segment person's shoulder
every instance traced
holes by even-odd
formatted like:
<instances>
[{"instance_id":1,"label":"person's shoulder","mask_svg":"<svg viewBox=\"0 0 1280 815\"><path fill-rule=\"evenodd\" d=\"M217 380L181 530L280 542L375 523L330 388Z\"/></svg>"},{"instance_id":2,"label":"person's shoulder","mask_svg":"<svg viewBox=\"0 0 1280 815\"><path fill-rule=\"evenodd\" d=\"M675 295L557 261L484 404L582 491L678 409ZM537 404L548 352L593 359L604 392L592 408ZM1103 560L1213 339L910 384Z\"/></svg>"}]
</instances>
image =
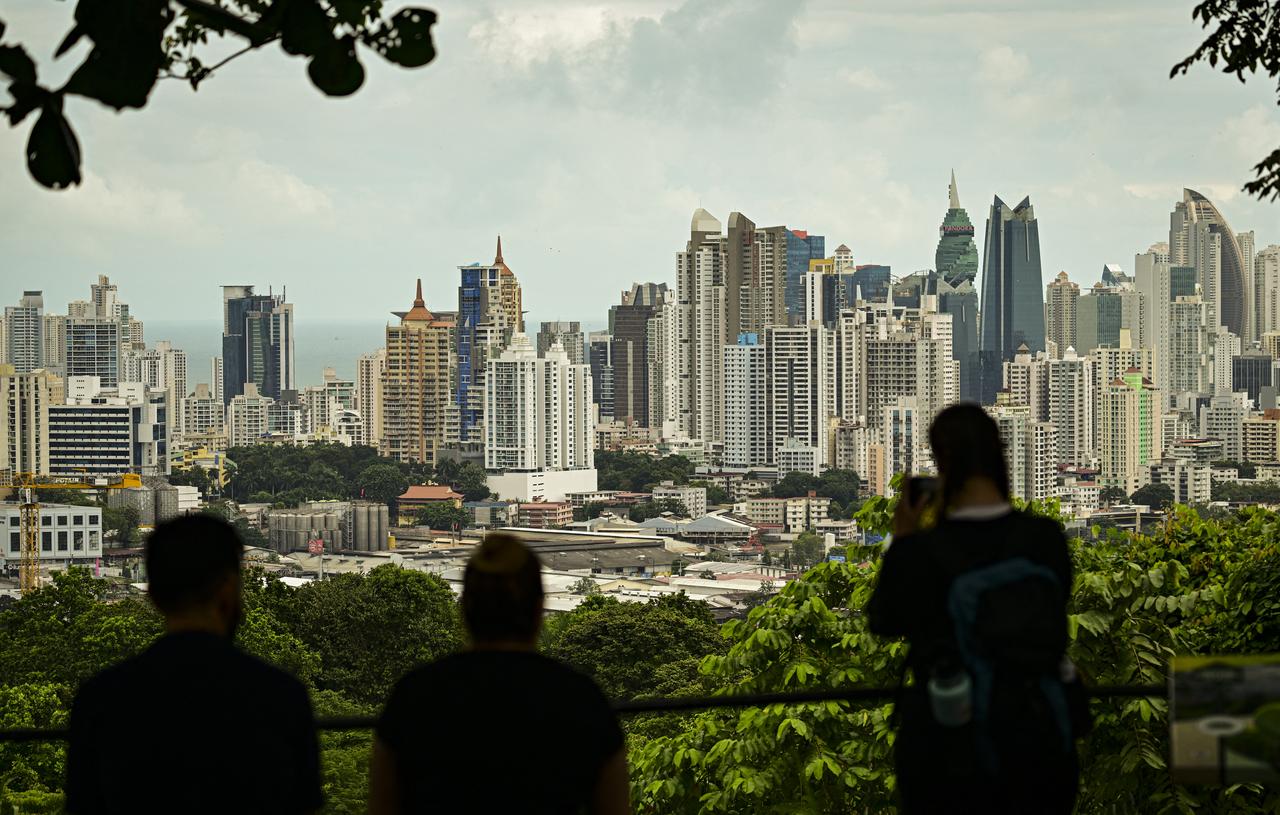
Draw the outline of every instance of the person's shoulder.
<instances>
[{"instance_id":1,"label":"person's shoulder","mask_svg":"<svg viewBox=\"0 0 1280 815\"><path fill-rule=\"evenodd\" d=\"M81 682L76 693L77 702L82 705L105 697L110 698L122 690L130 690L136 686L136 679L140 672L144 671L145 657L146 651L105 668Z\"/></svg>"},{"instance_id":2,"label":"person's shoulder","mask_svg":"<svg viewBox=\"0 0 1280 815\"><path fill-rule=\"evenodd\" d=\"M1050 541L1060 540L1065 537L1061 524L1055 520L1044 516L1028 513L1024 511L1016 511L1010 515L1020 527L1028 533L1035 536L1037 540Z\"/></svg>"},{"instance_id":3,"label":"person's shoulder","mask_svg":"<svg viewBox=\"0 0 1280 815\"><path fill-rule=\"evenodd\" d=\"M277 692L283 694L294 694L307 695L306 687L297 677L274 665L237 647L232 646L229 650L228 658L247 682L257 689Z\"/></svg>"}]
</instances>

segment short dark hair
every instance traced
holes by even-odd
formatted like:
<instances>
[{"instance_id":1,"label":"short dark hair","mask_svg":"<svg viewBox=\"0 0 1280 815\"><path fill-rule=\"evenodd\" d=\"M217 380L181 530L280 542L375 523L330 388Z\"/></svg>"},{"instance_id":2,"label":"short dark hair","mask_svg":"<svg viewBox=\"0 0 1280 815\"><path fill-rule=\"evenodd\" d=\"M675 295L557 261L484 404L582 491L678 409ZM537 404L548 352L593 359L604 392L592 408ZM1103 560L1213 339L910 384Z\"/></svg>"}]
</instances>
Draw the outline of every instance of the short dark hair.
<instances>
[{"instance_id":1,"label":"short dark hair","mask_svg":"<svg viewBox=\"0 0 1280 815\"><path fill-rule=\"evenodd\" d=\"M240 575L243 545L233 526L210 515L193 514L159 524L147 539L145 557L149 594L154 605L163 613L179 612L209 602L226 579Z\"/></svg>"},{"instance_id":2,"label":"short dark hair","mask_svg":"<svg viewBox=\"0 0 1280 815\"><path fill-rule=\"evenodd\" d=\"M959 403L946 408L937 415L929 429L929 441L942 482L944 505L948 505L970 479L977 477L985 477L991 480L1007 501L1010 494L1009 475L1004 453L1004 447L997 424L984 409L974 403Z\"/></svg>"},{"instance_id":3,"label":"short dark hair","mask_svg":"<svg viewBox=\"0 0 1280 815\"><path fill-rule=\"evenodd\" d=\"M529 640L536 635L540 623L544 593L541 578L540 562L530 549L512 534L494 533L485 537L466 565L461 605L463 617L474 641Z\"/></svg>"}]
</instances>

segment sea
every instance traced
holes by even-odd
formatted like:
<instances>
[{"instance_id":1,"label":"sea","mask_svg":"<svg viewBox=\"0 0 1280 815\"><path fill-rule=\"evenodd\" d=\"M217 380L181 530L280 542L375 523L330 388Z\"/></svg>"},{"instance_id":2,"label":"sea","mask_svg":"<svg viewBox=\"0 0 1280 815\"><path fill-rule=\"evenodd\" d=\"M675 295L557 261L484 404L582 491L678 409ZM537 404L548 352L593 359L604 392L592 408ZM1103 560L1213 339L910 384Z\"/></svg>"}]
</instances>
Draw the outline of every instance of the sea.
<instances>
[{"instance_id":1,"label":"sea","mask_svg":"<svg viewBox=\"0 0 1280 815\"><path fill-rule=\"evenodd\" d=\"M298 388L322 384L324 368L332 367L339 378L355 379L357 361L360 356L375 351L384 345L386 322L379 320L297 320L295 324L295 383ZM222 322L198 322L150 320L143 317L145 338L149 347L157 341L166 340L187 353L187 386L211 382L211 360L221 354ZM532 340L540 326L530 315L526 315L526 329ZM603 330L605 323L582 321L583 332Z\"/></svg>"}]
</instances>

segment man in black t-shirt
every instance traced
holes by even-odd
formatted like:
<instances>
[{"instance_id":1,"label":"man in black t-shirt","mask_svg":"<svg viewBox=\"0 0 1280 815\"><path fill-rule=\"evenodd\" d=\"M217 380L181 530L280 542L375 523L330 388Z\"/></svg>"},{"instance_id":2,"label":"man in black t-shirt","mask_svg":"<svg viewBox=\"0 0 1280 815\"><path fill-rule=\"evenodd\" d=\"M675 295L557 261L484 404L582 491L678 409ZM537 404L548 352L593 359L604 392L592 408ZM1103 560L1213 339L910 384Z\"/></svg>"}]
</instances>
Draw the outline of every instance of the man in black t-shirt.
<instances>
[{"instance_id":1,"label":"man in black t-shirt","mask_svg":"<svg viewBox=\"0 0 1280 815\"><path fill-rule=\"evenodd\" d=\"M370 813L380 815L419 813L494 813L618 815L629 811L627 770L622 733L606 699L590 679L534 651L542 618L543 593L538 559L512 535L494 534L484 540L466 568L461 609L472 639L471 649L414 670L399 681L386 705L377 728L371 772Z\"/></svg>"},{"instance_id":2,"label":"man in black t-shirt","mask_svg":"<svg viewBox=\"0 0 1280 815\"><path fill-rule=\"evenodd\" d=\"M317 742L309 699L301 682L234 647L232 639L243 614L240 571L243 547L233 528L213 517L191 515L159 526L147 541L146 561L151 601L165 617L166 633L143 653L106 670L82 684L71 711L66 807L72 815L111 813L310 813L322 806Z\"/></svg>"}]
</instances>

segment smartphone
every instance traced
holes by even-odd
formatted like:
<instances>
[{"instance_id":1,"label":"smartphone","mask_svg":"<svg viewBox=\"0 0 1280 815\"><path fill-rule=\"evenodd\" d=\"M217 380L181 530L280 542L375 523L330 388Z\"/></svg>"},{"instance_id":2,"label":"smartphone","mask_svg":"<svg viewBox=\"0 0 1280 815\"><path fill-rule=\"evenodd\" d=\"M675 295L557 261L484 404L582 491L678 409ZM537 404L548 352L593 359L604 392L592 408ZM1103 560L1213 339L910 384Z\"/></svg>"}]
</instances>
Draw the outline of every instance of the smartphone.
<instances>
[{"instance_id":1,"label":"smartphone","mask_svg":"<svg viewBox=\"0 0 1280 815\"><path fill-rule=\"evenodd\" d=\"M932 476L912 476L907 479L906 490L906 496L913 506L932 501L937 495L939 491L939 482L937 478Z\"/></svg>"}]
</instances>

